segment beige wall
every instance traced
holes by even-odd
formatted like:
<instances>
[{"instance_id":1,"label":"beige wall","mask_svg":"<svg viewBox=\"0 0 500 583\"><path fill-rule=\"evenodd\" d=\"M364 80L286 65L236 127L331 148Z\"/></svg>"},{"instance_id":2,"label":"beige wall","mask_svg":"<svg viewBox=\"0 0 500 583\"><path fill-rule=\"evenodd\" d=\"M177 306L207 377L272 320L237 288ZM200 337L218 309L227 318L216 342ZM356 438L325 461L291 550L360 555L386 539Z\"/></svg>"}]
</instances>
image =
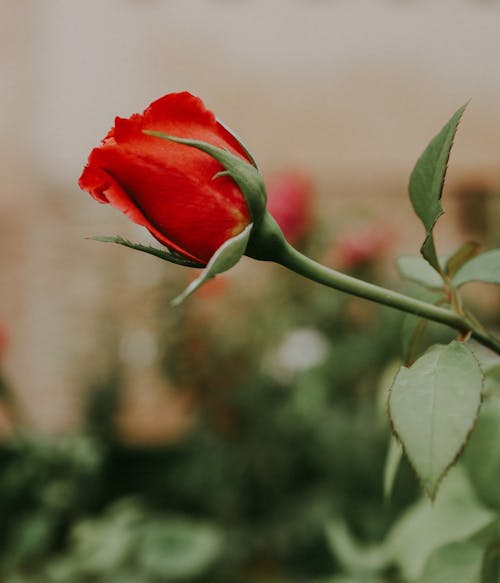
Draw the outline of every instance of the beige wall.
<instances>
[{"instance_id":1,"label":"beige wall","mask_svg":"<svg viewBox=\"0 0 500 583\"><path fill-rule=\"evenodd\" d=\"M38 427L63 428L76 415L80 370L95 357L99 326L94 314L104 314L109 299L127 288L125 296L137 300L138 283L154 276L152 264L84 240L86 235L137 232L112 209L101 207L78 189L75 183L88 153L109 128L115 115L128 116L165 92L187 89L197 94L243 137L266 171L297 165L311 171L318 182L324 211L360 200L382 212L393 207L392 217L400 225L413 221L406 198L407 177L422 147L458 106L471 99L452 158L451 183L471 174L484 176L494 184L500 184L500 66L500 1L467 0L2 0L0 7L0 170L2 177L0 200L0 320L6 323L11 339L6 368ZM417 226L403 229L403 245L419 231Z\"/></svg>"}]
</instances>

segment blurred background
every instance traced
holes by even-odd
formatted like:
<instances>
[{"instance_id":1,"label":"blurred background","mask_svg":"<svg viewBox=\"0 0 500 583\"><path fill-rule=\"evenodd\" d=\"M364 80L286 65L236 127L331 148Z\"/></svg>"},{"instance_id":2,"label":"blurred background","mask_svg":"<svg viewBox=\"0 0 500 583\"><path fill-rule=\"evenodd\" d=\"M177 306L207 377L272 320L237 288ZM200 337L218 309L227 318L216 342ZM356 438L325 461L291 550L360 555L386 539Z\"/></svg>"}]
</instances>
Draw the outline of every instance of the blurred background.
<instances>
[{"instance_id":1,"label":"blurred background","mask_svg":"<svg viewBox=\"0 0 500 583\"><path fill-rule=\"evenodd\" d=\"M276 217L281 216L297 246L327 264L394 287L400 286L392 260L398 253L416 253L423 235L407 196L408 176L423 148L459 106L471 99L453 149L437 240L443 254L469 238L491 246L500 242L500 135L499 2L492 0L112 0L66 1L1 0L0 7L0 173L0 362L3 392L0 425L5 479L0 480L3 536L7 540L4 581L23 581L43 572L49 581L342 581L329 575L350 569L328 550L324 524L342 517L362 540L382 538L399 512L416 499L417 490L408 467L401 471L399 493L391 508L383 506L381 485L388 430L384 415L384 390L400 356L401 316L325 290L272 266L245 260L176 310L167 304L194 275L190 271L129 250L86 240L89 236L119 234L138 242L149 239L114 208L99 205L76 185L88 155L112 125L115 115L127 117L167 92L190 90L243 138L263 170ZM498 295L479 286L479 312L498 325ZM164 556L165 545L184 550L170 560ZM407 582L419 573L399 564Z\"/></svg>"}]
</instances>

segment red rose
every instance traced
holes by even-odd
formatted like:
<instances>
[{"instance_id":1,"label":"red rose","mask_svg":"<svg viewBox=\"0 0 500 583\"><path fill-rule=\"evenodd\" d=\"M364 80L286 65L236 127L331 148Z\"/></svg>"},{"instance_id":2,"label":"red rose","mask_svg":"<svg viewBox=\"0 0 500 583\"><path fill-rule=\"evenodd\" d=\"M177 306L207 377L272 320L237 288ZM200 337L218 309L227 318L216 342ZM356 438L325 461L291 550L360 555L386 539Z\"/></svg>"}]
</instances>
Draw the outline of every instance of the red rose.
<instances>
[{"instance_id":1,"label":"red rose","mask_svg":"<svg viewBox=\"0 0 500 583\"><path fill-rule=\"evenodd\" d=\"M213 157L198 149L145 134L145 130L160 132L182 138L202 141L227 151L248 162L249 156L236 138L219 123L198 97L184 92L164 96L151 104L142 114L134 114L128 119L116 117L114 126L102 141L100 146L92 150L85 168L79 180L80 187L88 192L99 202L112 204L130 217L134 222L147 228L155 238L170 249L189 259L204 265L224 242L243 231L251 221L251 215L244 197L236 182L227 175L214 176L225 169Z\"/></svg>"},{"instance_id":2,"label":"red rose","mask_svg":"<svg viewBox=\"0 0 500 583\"><path fill-rule=\"evenodd\" d=\"M287 171L274 176L267 182L267 209L276 220L287 240L294 245L299 244L311 229L313 210L312 206L314 190L313 184L309 177L297 171Z\"/></svg>"}]
</instances>

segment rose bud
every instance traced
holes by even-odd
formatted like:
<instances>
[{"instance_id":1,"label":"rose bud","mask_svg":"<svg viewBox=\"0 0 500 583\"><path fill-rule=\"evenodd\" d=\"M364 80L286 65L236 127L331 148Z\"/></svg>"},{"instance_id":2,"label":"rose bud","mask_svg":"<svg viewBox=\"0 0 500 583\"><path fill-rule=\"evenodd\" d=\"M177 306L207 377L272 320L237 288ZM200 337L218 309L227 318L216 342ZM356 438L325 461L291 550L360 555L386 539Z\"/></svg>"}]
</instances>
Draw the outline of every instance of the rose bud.
<instances>
[{"instance_id":1,"label":"rose bud","mask_svg":"<svg viewBox=\"0 0 500 583\"><path fill-rule=\"evenodd\" d=\"M166 251L130 242L118 237L94 237L98 240L117 243L149 253L171 262L192 267L205 267L203 271L173 303L178 303L209 279L233 266L245 253L257 259L273 260L276 248L284 245L283 236L276 222L266 210L266 190L253 158L237 138L219 122L197 97L185 92L167 95L154 102L141 114L135 114L127 119L117 117L114 125L97 148L93 149L78 184L101 203L110 203L129 216L134 222L145 227L166 247Z\"/></svg>"},{"instance_id":2,"label":"rose bud","mask_svg":"<svg viewBox=\"0 0 500 583\"><path fill-rule=\"evenodd\" d=\"M299 171L288 171L273 176L266 182L268 198L267 203L267 209L277 222L287 240L293 245L298 245L303 242L311 228L313 211L312 205L314 190L313 184L309 177Z\"/></svg>"},{"instance_id":3,"label":"rose bud","mask_svg":"<svg viewBox=\"0 0 500 583\"><path fill-rule=\"evenodd\" d=\"M224 172L225 168L215 158L197 149L168 140L160 140L144 131L160 132L185 139L199 140L229 152L249 165L253 162L248 153L235 137L207 110L199 98L185 92L165 96L152 103L142 114L134 114L128 119L116 117L114 127L109 131L99 147L93 149L78 184L101 203L109 203L121 210L136 223L147 228L155 238L169 249L200 265L206 265L219 247L227 240L242 232L252 221L251 212L243 194L235 181Z\"/></svg>"}]
</instances>

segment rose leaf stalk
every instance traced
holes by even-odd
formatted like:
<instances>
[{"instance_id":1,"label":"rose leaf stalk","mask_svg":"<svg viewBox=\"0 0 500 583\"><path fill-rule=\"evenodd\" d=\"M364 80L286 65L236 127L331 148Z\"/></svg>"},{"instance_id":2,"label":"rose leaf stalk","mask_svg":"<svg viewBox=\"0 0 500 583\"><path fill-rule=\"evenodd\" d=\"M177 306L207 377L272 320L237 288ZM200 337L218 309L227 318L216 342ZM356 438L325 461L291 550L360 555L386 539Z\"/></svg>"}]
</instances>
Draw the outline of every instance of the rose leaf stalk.
<instances>
[{"instance_id":1,"label":"rose leaf stalk","mask_svg":"<svg viewBox=\"0 0 500 583\"><path fill-rule=\"evenodd\" d=\"M267 211L260 225L255 229L250 238L245 254L256 259L275 262L311 280L331 288L362 298L437 322L452 328L464 335L470 333L473 338L500 355L500 342L466 320L454 311L436 306L409 296L397 292L353 277L327 267L315 261L304 255L287 242L276 222Z\"/></svg>"}]
</instances>

